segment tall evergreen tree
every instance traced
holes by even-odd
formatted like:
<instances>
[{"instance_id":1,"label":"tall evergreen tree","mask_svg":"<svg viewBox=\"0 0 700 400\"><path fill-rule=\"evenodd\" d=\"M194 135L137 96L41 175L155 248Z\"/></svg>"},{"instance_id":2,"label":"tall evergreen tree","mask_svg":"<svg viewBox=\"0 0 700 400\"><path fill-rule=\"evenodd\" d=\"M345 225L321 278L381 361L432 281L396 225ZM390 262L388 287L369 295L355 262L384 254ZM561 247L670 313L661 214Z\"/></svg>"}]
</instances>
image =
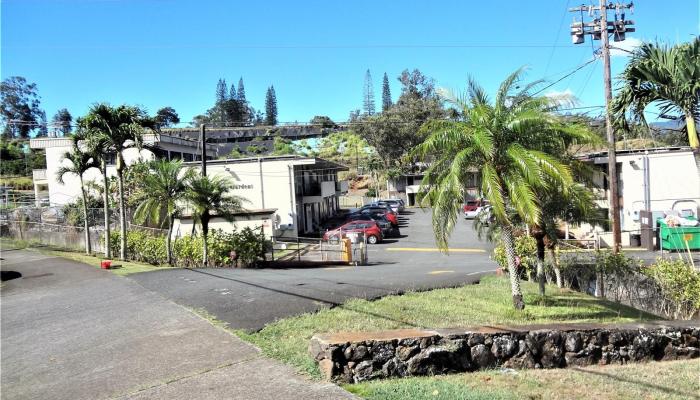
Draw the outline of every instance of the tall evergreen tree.
<instances>
[{"instance_id":1,"label":"tall evergreen tree","mask_svg":"<svg viewBox=\"0 0 700 400\"><path fill-rule=\"evenodd\" d=\"M390 90L388 77L385 71L383 78L382 91L382 111L387 111L392 105L391 93Z\"/></svg>"},{"instance_id":2,"label":"tall evergreen tree","mask_svg":"<svg viewBox=\"0 0 700 400\"><path fill-rule=\"evenodd\" d=\"M238 96L237 94L235 85L232 83L230 87L229 96L228 95L228 100L232 101L236 101L238 100Z\"/></svg>"},{"instance_id":3,"label":"tall evergreen tree","mask_svg":"<svg viewBox=\"0 0 700 400\"><path fill-rule=\"evenodd\" d=\"M366 115L373 115L375 112L375 102L371 74L369 68L365 75L364 89L363 98L363 110Z\"/></svg>"},{"instance_id":4,"label":"tall evergreen tree","mask_svg":"<svg viewBox=\"0 0 700 400\"><path fill-rule=\"evenodd\" d=\"M265 118L265 124L269 126L273 126L277 124L277 116L278 114L276 96L274 86L270 86L267 91L266 95L265 106L266 111Z\"/></svg>"},{"instance_id":5,"label":"tall evergreen tree","mask_svg":"<svg viewBox=\"0 0 700 400\"><path fill-rule=\"evenodd\" d=\"M71 132L72 116L69 111L65 108L58 110L52 119L53 124L57 133L59 133L63 136L65 136Z\"/></svg>"},{"instance_id":6,"label":"tall evergreen tree","mask_svg":"<svg viewBox=\"0 0 700 400\"><path fill-rule=\"evenodd\" d=\"M226 100L227 98L227 87L225 79L221 79L217 82L216 95L216 103L218 104Z\"/></svg>"},{"instance_id":7,"label":"tall evergreen tree","mask_svg":"<svg viewBox=\"0 0 700 400\"><path fill-rule=\"evenodd\" d=\"M242 102L243 104L247 103L247 102L244 85L242 77L241 77L238 82L238 100Z\"/></svg>"}]
</instances>

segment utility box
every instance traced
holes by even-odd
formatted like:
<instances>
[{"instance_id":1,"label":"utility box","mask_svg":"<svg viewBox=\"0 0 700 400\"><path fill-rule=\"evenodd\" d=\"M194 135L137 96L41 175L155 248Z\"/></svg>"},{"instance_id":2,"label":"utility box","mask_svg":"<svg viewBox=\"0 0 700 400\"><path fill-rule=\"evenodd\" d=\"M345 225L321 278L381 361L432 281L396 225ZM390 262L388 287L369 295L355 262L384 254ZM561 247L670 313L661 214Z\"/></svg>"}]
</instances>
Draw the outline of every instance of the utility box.
<instances>
[{"instance_id":1,"label":"utility box","mask_svg":"<svg viewBox=\"0 0 700 400\"><path fill-rule=\"evenodd\" d=\"M654 219L651 211L641 210L639 214L640 215L641 237L641 246L649 251L654 251L655 249L654 239L656 235L655 234L655 219Z\"/></svg>"}]
</instances>

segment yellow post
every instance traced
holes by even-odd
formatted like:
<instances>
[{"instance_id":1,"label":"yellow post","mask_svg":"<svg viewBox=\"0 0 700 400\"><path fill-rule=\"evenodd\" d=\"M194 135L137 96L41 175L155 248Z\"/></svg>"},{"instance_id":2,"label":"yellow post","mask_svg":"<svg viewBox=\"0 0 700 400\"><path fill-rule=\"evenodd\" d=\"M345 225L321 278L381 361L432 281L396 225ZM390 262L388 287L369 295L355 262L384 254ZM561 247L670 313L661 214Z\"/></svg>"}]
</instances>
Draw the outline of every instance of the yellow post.
<instances>
[{"instance_id":1,"label":"yellow post","mask_svg":"<svg viewBox=\"0 0 700 400\"><path fill-rule=\"evenodd\" d=\"M345 261L349 263L352 263L352 247L351 240L347 238L343 238L345 239L342 239L342 249L343 261Z\"/></svg>"}]
</instances>

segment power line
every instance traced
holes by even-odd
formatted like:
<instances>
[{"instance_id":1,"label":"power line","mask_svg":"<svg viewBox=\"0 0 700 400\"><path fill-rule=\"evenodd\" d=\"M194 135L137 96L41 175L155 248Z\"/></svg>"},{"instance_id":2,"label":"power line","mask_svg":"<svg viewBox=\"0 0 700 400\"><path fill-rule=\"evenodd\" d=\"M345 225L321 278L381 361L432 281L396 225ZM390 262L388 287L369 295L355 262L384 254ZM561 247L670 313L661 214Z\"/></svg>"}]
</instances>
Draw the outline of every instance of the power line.
<instances>
[{"instance_id":1,"label":"power line","mask_svg":"<svg viewBox=\"0 0 700 400\"><path fill-rule=\"evenodd\" d=\"M532 96L536 96L536 95L553 86L570 76L574 74L588 65L596 61L598 57L594 57L594 58L579 66L571 72L569 74L565 75L559 79L548 85L536 92L532 94Z\"/></svg>"},{"instance_id":2,"label":"power line","mask_svg":"<svg viewBox=\"0 0 700 400\"><path fill-rule=\"evenodd\" d=\"M565 18L567 14L569 6L571 0L567 0L566 6L565 6L555 38L554 43L547 62L545 70L545 76L548 71L556 49L556 43L558 42L558 38L561 32L561 30L564 24Z\"/></svg>"},{"instance_id":3,"label":"power line","mask_svg":"<svg viewBox=\"0 0 700 400\"><path fill-rule=\"evenodd\" d=\"M322 44L302 45L294 44L248 45L231 43L233 44L203 44L181 45L155 45L133 46L5 46L4 49L9 50L21 49L26 50L143 50L166 49L172 50L181 49L238 49L243 50L247 49L254 50L274 49L283 50L287 49L291 50L346 49L426 49L441 48L448 49L483 48L576 48L572 45L516 44L493 43L489 44L460 43L452 44L422 44L418 43L412 44L390 43L366 44Z\"/></svg>"}]
</instances>

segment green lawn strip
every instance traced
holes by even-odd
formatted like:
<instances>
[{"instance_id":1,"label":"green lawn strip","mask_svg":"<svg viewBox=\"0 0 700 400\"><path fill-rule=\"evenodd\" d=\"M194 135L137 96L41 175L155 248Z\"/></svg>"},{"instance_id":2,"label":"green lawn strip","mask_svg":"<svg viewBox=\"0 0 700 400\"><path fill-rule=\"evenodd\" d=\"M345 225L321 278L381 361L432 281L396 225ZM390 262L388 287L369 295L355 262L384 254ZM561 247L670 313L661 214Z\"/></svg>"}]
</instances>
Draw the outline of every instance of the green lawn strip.
<instances>
[{"instance_id":1,"label":"green lawn strip","mask_svg":"<svg viewBox=\"0 0 700 400\"><path fill-rule=\"evenodd\" d=\"M99 268L101 261L106 258L98 256L89 256L83 253L55 248L25 241L3 238L0 241L0 247L4 249L9 248L28 248L46 255L60 257L80 262ZM163 266L154 266L154 265L130 261L121 261L112 259L112 264L117 267L108 271L120 276L125 276L137 273L153 271L171 267Z\"/></svg>"},{"instance_id":2,"label":"green lawn strip","mask_svg":"<svg viewBox=\"0 0 700 400\"><path fill-rule=\"evenodd\" d=\"M698 371L700 364L699 360L685 360L683 361L653 362L644 364L633 364L547 370L524 370L503 372L496 370L440 376L396 379L373 381L343 386L349 391L369 400L429 399L433 400L448 399L596 399L600 400L615 399L700 399L700 381L698 381Z\"/></svg>"},{"instance_id":3,"label":"green lawn strip","mask_svg":"<svg viewBox=\"0 0 700 400\"><path fill-rule=\"evenodd\" d=\"M414 327L425 328L448 328L495 324L523 324L557 322L626 322L659 318L635 309L570 290L560 290L552 286L547 287L548 295L542 298L537 294L537 285L530 282L522 282L527 306L523 312L515 311L512 306L508 279L491 276L482 278L481 284L449 289L441 289L398 296L389 296L375 301L353 300L332 309L325 309L318 312L280 320L255 333L236 331L239 336L261 348L264 354L292 365L311 376L321 378L317 366L307 352L309 340L314 334L347 331L373 331Z\"/></svg>"}]
</instances>

